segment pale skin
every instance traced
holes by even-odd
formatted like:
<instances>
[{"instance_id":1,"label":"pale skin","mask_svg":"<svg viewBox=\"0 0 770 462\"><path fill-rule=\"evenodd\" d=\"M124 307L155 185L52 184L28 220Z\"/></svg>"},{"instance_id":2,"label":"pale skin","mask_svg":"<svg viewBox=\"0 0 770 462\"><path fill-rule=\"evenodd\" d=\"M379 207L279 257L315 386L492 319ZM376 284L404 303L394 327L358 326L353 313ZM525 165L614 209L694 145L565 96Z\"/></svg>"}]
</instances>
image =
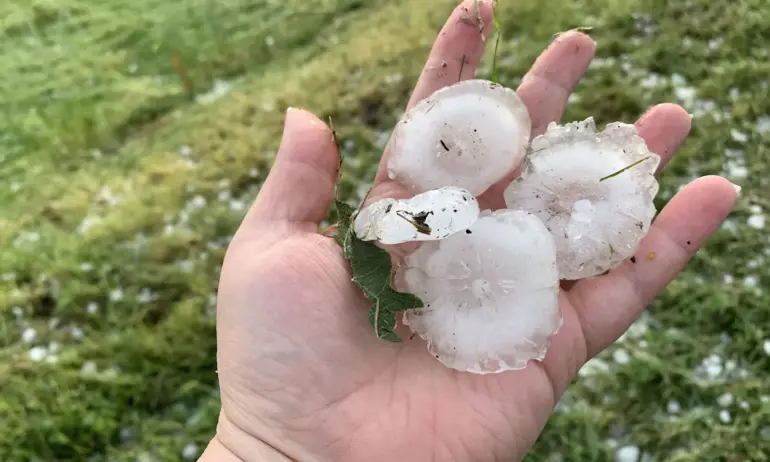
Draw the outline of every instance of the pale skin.
<instances>
[{"instance_id":1,"label":"pale skin","mask_svg":"<svg viewBox=\"0 0 770 462\"><path fill-rule=\"evenodd\" d=\"M581 366L623 334L651 300L678 274L729 214L737 197L736 187L717 176L702 177L685 186L663 209L636 254L636 262L627 261L605 275L565 285L560 298L564 321L543 362L532 362L524 370L481 376L449 370L428 353L423 341L417 338L394 344L377 339L367 321L368 302L352 282L350 270L337 243L317 230L327 213L338 177L339 157L329 127L306 110L290 109L287 113L282 141L273 169L227 250L221 278L217 314L218 366L222 403L218 429L200 461L504 461L521 459L538 437L555 405ZM539 57L516 91L526 104L533 120L533 135L542 133L549 122L559 120L569 96L594 55L595 42L577 31L560 35ZM485 44L484 38L492 23L491 3L478 2L485 32L459 18L475 18L474 1L463 2L452 14L435 43L408 107L440 88L456 82L462 66L462 79L472 78ZM691 117L677 105L663 104L651 108L635 123L651 150L662 156L661 169L690 132ZM384 169L386 152L369 199L407 196L403 187L388 180ZM481 202L484 207L502 207L503 182L482 195Z\"/></svg>"}]
</instances>

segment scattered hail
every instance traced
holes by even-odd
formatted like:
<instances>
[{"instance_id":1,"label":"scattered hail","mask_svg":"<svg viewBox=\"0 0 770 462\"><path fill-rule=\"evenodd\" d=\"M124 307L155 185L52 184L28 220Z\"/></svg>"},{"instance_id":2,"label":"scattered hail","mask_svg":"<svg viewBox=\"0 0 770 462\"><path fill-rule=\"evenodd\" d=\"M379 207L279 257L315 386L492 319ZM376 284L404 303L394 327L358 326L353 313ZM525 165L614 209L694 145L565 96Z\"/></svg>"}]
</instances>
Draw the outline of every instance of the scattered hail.
<instances>
[{"instance_id":1,"label":"scattered hail","mask_svg":"<svg viewBox=\"0 0 770 462\"><path fill-rule=\"evenodd\" d=\"M422 241L395 272L394 288L420 296L425 306L404 312L403 323L427 342L430 353L449 368L481 374L524 368L530 360L542 360L562 322L559 301L559 279L580 279L604 272L631 256L648 230L656 210L653 201L659 187L653 175L661 159L649 150L633 125L614 123L598 134L593 119L561 125L553 124L530 143L531 123L526 107L513 90L488 81L470 79L438 91L408 111L398 123L389 144L388 175L418 194L409 200L383 199L365 207L355 218L354 229L359 238L387 244ZM504 190L506 209L481 211L475 198L523 164L523 173Z\"/></svg>"}]
</instances>

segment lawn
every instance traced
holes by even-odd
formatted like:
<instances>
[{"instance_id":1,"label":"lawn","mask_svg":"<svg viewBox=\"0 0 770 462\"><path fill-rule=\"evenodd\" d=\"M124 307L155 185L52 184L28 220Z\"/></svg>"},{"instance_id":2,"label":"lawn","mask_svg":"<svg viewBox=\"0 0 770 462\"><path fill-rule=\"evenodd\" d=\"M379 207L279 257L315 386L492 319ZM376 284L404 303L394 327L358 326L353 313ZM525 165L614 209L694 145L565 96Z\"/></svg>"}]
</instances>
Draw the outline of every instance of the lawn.
<instances>
[{"instance_id":1,"label":"lawn","mask_svg":"<svg viewBox=\"0 0 770 462\"><path fill-rule=\"evenodd\" d=\"M271 166L287 106L305 107L335 122L346 157L343 192L350 201L361 197L437 32L454 5L454 0L409 1L403 0L3 0L0 7L0 246L0 461L51 461L194 461L213 433L218 411L214 326L217 278L225 247ZM498 12L503 32L497 62L501 83L513 87L556 32L587 25L598 44L597 57L570 102L565 121L594 116L600 125L617 120L632 122L647 106L666 101L682 103L694 116L692 134L661 179L660 206L688 181L703 174L722 174L744 187L735 211L718 233L620 341L586 366L559 406L528 461L646 460L687 461L757 461L770 459L770 245L765 217L770 208L770 21L765 0L502 0ZM491 48L478 76L491 76Z\"/></svg>"}]
</instances>

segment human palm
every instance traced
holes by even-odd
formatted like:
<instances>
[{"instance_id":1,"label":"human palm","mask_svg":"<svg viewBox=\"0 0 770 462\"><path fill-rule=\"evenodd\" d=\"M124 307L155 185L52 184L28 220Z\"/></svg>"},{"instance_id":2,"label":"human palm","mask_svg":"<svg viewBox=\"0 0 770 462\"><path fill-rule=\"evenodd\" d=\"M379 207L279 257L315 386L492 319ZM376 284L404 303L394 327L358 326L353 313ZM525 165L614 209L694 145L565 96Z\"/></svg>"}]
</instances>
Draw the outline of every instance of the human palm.
<instances>
[{"instance_id":1,"label":"human palm","mask_svg":"<svg viewBox=\"0 0 770 462\"><path fill-rule=\"evenodd\" d=\"M422 339L402 335L404 343L394 344L376 339L366 318L369 302L352 282L349 267L334 239L316 232L332 200L339 167L338 153L329 129L308 111L288 110L281 146L273 170L229 247L221 276L218 309L218 364L223 406L215 443L242 460L359 461L489 461L521 458L537 438L553 407L581 365L620 336L655 295L674 277L729 213L737 194L731 183L718 177L700 178L683 189L662 211L638 250L635 261L628 261L604 275L564 286L560 298L564 321L543 362L532 361L524 370L479 376L448 369L429 354ZM538 59L518 90L532 117L534 134L542 133L549 122L559 119L568 96L594 56L594 41L582 34L573 32L561 35ZM454 12L436 42L409 105L461 77L471 78L484 46L478 29L459 20L475 3L467 1ZM665 163L690 130L690 116L676 105L659 105L651 109L636 123L641 135ZM370 197L406 196L404 188L388 180L382 167ZM488 190L479 201L486 207L501 207L504 182ZM491 6L480 1L483 24L491 24Z\"/></svg>"}]
</instances>

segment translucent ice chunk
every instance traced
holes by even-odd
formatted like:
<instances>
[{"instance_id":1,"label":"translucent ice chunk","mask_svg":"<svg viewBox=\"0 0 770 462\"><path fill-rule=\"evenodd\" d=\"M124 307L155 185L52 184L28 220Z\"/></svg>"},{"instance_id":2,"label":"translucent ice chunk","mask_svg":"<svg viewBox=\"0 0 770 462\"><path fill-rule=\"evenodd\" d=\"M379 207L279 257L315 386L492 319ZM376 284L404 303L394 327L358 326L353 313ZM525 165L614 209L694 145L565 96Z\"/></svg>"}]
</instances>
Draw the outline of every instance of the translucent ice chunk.
<instances>
[{"instance_id":1,"label":"translucent ice chunk","mask_svg":"<svg viewBox=\"0 0 770 462\"><path fill-rule=\"evenodd\" d=\"M542 360L550 343L550 337L560 328L562 320L558 302L559 282L553 238L535 216L522 211L499 210L494 212L484 211L468 232L459 233L443 240L424 243L406 258L405 265L397 271L395 286L419 296L425 304L423 308L405 311L404 323L428 342L428 350L449 368L481 374L525 368L529 360Z\"/></svg>"},{"instance_id":2,"label":"translucent ice chunk","mask_svg":"<svg viewBox=\"0 0 770 462\"><path fill-rule=\"evenodd\" d=\"M574 122L561 126L551 123L545 134L534 139L524 173L505 190L505 200L508 208L528 211L541 219L554 237L558 252L559 271L562 279L578 279L600 274L633 255L647 231L656 212L653 200L658 191L658 184L654 176L661 157L649 151L633 124L610 123L603 132L597 133L593 118L580 122Z\"/></svg>"},{"instance_id":3,"label":"translucent ice chunk","mask_svg":"<svg viewBox=\"0 0 770 462\"><path fill-rule=\"evenodd\" d=\"M385 199L375 202L361 210L354 220L354 231L361 240L376 240L384 244L396 244L413 241L425 241L443 239L459 231L467 230L477 219L480 212L477 200L468 190L452 187L445 187L424 192L406 200Z\"/></svg>"},{"instance_id":4,"label":"translucent ice chunk","mask_svg":"<svg viewBox=\"0 0 770 462\"><path fill-rule=\"evenodd\" d=\"M389 177L402 183L416 191L423 191L446 186L454 186L466 189L476 196L480 194L502 178L520 164L524 158L531 131L531 121L526 107L513 90L486 80L467 80L439 90L407 112L395 127L389 144L388 171Z\"/></svg>"}]
</instances>

